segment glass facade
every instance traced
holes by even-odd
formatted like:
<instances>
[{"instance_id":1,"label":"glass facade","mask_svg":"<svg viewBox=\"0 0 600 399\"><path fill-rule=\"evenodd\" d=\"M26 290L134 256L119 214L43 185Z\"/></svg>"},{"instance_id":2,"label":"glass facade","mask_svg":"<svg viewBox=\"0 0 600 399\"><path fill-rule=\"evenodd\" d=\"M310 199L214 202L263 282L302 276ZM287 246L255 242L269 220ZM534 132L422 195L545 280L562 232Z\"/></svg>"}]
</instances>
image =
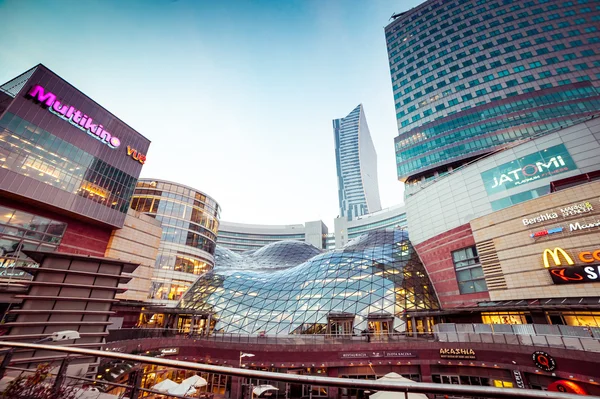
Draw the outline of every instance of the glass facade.
<instances>
[{"instance_id":1,"label":"glass facade","mask_svg":"<svg viewBox=\"0 0 600 399\"><path fill-rule=\"evenodd\" d=\"M28 198L36 206L68 214L104 227L119 228L123 225L135 187L150 141L67 82L44 66L40 64L0 86L0 191L14 198ZM134 148L136 158L127 149Z\"/></svg>"},{"instance_id":2,"label":"glass facade","mask_svg":"<svg viewBox=\"0 0 600 399\"><path fill-rule=\"evenodd\" d=\"M398 174L400 180L426 178L515 140L545 133L555 128L567 126L600 109L600 96L597 87L600 80L600 60L598 24L600 9L590 0L564 1L537 0L524 2L485 0L430 1L402 14L385 28L399 134L395 140Z\"/></svg>"},{"instance_id":3,"label":"glass facade","mask_svg":"<svg viewBox=\"0 0 600 399\"><path fill-rule=\"evenodd\" d=\"M367 328L371 318L388 317L392 325L389 331L397 330L404 331L404 311L438 309L438 301L426 272L409 240L406 231L395 229L371 231L350 242L342 249L323 253L309 244L295 241L283 241L268 245L250 254L238 254L223 248L217 250L215 269L199 277L195 284L186 292L178 306L212 314L212 319L216 321L214 328L218 332L253 334L260 332L268 334L301 334L327 331L328 319L336 315L353 318L353 331L358 334Z\"/></svg>"},{"instance_id":4,"label":"glass facade","mask_svg":"<svg viewBox=\"0 0 600 399\"><path fill-rule=\"evenodd\" d=\"M333 125L335 144L340 216L352 220L359 216L381 210L377 177L377 157L367 124L362 104L357 107L344 118L333 120Z\"/></svg>"},{"instance_id":5,"label":"glass facade","mask_svg":"<svg viewBox=\"0 0 600 399\"><path fill-rule=\"evenodd\" d=\"M56 251L67 228L68 224L7 207L0 206L0 278L20 278L31 279L30 275L20 270L15 270L15 267L38 267L37 263L25 255L22 251L46 251L51 252Z\"/></svg>"},{"instance_id":6,"label":"glass facade","mask_svg":"<svg viewBox=\"0 0 600 399\"><path fill-rule=\"evenodd\" d=\"M147 179L140 179L136 187L131 206L135 210L153 217L162 223L163 232L149 294L149 299L173 305L197 278L197 276L213 269L217 233L219 225L220 207L212 198L197 190L186 186L166 181Z\"/></svg>"},{"instance_id":7,"label":"glass facade","mask_svg":"<svg viewBox=\"0 0 600 399\"><path fill-rule=\"evenodd\" d=\"M290 240L305 241L305 233L297 234L258 234L234 232L222 230L219 230L217 243L222 246L236 252L241 252L258 249L266 245L285 240Z\"/></svg>"},{"instance_id":8,"label":"glass facade","mask_svg":"<svg viewBox=\"0 0 600 399\"><path fill-rule=\"evenodd\" d=\"M0 167L88 199L94 202L126 214L137 179L112 166L82 149L7 111L0 120Z\"/></svg>"}]
</instances>

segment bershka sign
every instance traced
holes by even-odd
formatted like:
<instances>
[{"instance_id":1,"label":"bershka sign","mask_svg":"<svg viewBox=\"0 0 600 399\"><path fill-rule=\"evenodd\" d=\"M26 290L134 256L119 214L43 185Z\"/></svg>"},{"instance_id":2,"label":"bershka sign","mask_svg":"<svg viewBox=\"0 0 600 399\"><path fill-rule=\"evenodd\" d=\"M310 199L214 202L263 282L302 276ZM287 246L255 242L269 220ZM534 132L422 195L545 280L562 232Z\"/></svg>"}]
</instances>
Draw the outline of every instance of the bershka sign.
<instances>
[{"instance_id":1,"label":"bershka sign","mask_svg":"<svg viewBox=\"0 0 600 399\"><path fill-rule=\"evenodd\" d=\"M119 139L104 129L103 125L94 123L93 119L81 111L72 106L65 104L58 100L56 95L50 91L46 91L41 85L34 85L28 93L28 96L44 105L52 113L69 122L74 126L87 133L91 136L106 144L112 148L118 148L121 143Z\"/></svg>"},{"instance_id":2,"label":"bershka sign","mask_svg":"<svg viewBox=\"0 0 600 399\"><path fill-rule=\"evenodd\" d=\"M556 219L558 218L558 214L554 212L549 213L541 214L540 215L530 219L522 219L522 221L525 226L534 224L550 220Z\"/></svg>"},{"instance_id":3,"label":"bershka sign","mask_svg":"<svg viewBox=\"0 0 600 399\"><path fill-rule=\"evenodd\" d=\"M492 194L510 189L537 180L569 171L577 168L575 163L568 152L564 144L560 144L535 153L530 154L481 173L481 176L488 194Z\"/></svg>"},{"instance_id":4,"label":"bershka sign","mask_svg":"<svg viewBox=\"0 0 600 399\"><path fill-rule=\"evenodd\" d=\"M588 201L580 203L571 205L558 209L562 217L568 217L585 213L593 211L593 205ZM549 211L551 212L542 213L532 218L526 218L522 219L523 224L526 226L559 218L559 212ZM571 231L575 231L572 228Z\"/></svg>"}]
</instances>

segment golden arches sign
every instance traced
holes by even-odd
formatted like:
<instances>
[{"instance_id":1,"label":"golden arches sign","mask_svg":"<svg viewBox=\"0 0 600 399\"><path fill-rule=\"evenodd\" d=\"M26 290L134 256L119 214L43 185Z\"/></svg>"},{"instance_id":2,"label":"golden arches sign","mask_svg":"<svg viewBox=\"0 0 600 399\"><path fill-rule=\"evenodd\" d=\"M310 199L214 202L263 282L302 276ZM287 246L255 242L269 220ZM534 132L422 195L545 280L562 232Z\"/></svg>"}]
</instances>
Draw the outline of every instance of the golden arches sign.
<instances>
[{"instance_id":1,"label":"golden arches sign","mask_svg":"<svg viewBox=\"0 0 600 399\"><path fill-rule=\"evenodd\" d=\"M564 259L567 265L575 265L573 260L561 247L557 247L553 250L547 249L544 250L543 256L544 268L550 268L549 261L550 256L553 261L555 266L559 266L562 265L561 254Z\"/></svg>"}]
</instances>

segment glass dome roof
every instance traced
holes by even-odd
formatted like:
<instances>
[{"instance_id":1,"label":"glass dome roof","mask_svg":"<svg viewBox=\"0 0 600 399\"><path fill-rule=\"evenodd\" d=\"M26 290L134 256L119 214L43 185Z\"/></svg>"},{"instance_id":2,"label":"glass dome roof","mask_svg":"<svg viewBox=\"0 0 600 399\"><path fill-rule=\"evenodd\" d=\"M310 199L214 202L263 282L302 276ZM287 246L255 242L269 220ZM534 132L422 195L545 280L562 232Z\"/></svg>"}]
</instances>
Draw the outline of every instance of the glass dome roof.
<instances>
[{"instance_id":1,"label":"glass dome roof","mask_svg":"<svg viewBox=\"0 0 600 399\"><path fill-rule=\"evenodd\" d=\"M262 332L269 334L286 334L316 332L325 332L330 315L341 314L354 316L352 327L356 334L366 328L368 320L376 315L388 315L393 321L393 329L404 331L404 311L435 309L439 307L433 287L425 270L408 238L407 232L399 229L383 229L368 233L353 240L341 249L323 253L309 244L296 241L284 241L271 244L249 254L240 254L218 247L215 256L215 269L201 276L180 300L179 307L211 313L215 331L230 333L251 334Z\"/></svg>"}]
</instances>

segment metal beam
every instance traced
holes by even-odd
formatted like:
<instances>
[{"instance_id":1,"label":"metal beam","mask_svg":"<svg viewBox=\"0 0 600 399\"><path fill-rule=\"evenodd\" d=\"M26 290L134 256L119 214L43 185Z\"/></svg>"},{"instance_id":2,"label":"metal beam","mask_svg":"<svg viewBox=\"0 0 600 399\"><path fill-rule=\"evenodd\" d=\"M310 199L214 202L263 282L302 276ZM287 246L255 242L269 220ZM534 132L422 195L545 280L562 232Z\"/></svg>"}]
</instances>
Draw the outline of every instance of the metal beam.
<instances>
[{"instance_id":1,"label":"metal beam","mask_svg":"<svg viewBox=\"0 0 600 399\"><path fill-rule=\"evenodd\" d=\"M2 346L13 348L22 348L55 351L73 354L78 354L117 359L181 369L201 371L251 378L255 378L299 384L353 388L382 391L428 393L446 395L473 396L496 398L559 399L581 399L580 395L526 389L504 388L427 383L407 382L392 382L384 380L364 380L289 374L203 364L184 361L150 357L81 348L14 342L2 342ZM590 399L600 399L600 397L589 396Z\"/></svg>"}]
</instances>

